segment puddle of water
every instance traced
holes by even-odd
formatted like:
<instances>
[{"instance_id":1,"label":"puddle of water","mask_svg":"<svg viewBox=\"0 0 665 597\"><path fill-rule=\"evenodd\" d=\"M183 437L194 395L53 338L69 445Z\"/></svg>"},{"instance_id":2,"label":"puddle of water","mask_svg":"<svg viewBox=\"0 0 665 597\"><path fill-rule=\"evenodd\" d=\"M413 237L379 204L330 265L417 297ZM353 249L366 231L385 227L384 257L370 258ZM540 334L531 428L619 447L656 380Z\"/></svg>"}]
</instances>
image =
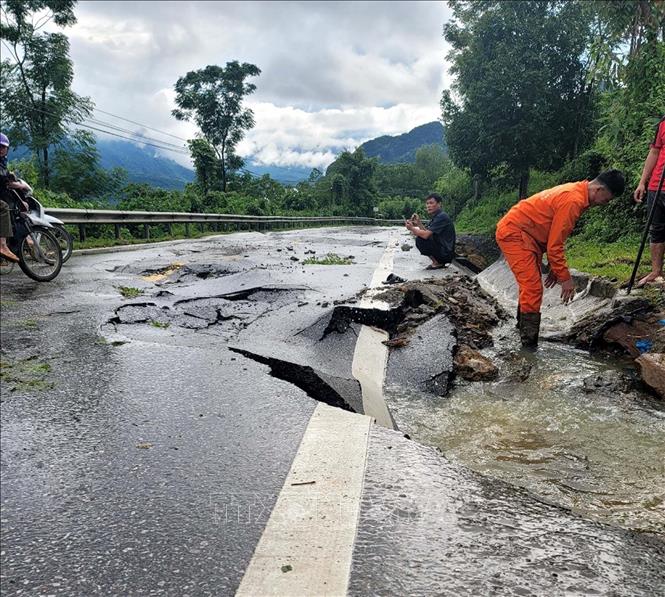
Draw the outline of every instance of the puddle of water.
<instances>
[{"instance_id":1,"label":"puddle of water","mask_svg":"<svg viewBox=\"0 0 665 597\"><path fill-rule=\"evenodd\" d=\"M458 461L481 473L524 487L547 500L572 509L586 517L640 531L665 534L665 404L637 391L610 394L584 393L583 379L619 366L562 345L543 343L533 361L531 376L524 382L503 381L458 385L445 399L408 391L400 387L386 387L386 397L400 430L423 443L439 447L447 457Z\"/></svg>"}]
</instances>

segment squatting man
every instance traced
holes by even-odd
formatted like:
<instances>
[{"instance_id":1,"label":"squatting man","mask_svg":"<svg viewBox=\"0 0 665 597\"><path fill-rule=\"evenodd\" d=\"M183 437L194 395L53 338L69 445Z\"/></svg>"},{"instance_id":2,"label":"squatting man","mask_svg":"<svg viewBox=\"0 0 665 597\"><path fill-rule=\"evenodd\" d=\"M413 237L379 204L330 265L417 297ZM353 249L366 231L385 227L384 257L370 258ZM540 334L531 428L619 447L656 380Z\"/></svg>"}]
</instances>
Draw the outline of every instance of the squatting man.
<instances>
[{"instance_id":1,"label":"squatting man","mask_svg":"<svg viewBox=\"0 0 665 597\"><path fill-rule=\"evenodd\" d=\"M455 247L456 237L454 225L450 217L441 209L442 197L437 194L429 194L425 202L425 207L430 220L429 224L425 226L418 215L414 213L411 218L405 221L405 227L415 236L416 246L422 255L428 256L432 262L425 269L429 270L440 269L450 264L455 256Z\"/></svg>"}]
</instances>

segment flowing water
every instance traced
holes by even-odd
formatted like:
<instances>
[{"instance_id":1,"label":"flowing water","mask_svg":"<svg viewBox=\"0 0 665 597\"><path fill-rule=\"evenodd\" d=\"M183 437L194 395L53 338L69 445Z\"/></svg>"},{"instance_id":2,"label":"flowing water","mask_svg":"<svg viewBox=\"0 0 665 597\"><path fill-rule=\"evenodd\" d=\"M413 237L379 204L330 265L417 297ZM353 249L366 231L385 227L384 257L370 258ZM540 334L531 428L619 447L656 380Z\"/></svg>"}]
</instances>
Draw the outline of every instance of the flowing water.
<instances>
[{"instance_id":1,"label":"flowing water","mask_svg":"<svg viewBox=\"0 0 665 597\"><path fill-rule=\"evenodd\" d=\"M422 443L438 447L448 457L458 461L483 474L524 487L543 499L570 508L585 517L639 531L665 535L665 403L637 390L586 393L582 387L585 378L612 370L621 370L621 363L599 358L560 344L542 343L536 354L519 355L532 366L531 375L524 381L502 377L495 382L459 383L447 397L436 397L395 387L386 388L386 397L400 430ZM507 334L492 356L494 361L505 347Z\"/></svg>"}]
</instances>

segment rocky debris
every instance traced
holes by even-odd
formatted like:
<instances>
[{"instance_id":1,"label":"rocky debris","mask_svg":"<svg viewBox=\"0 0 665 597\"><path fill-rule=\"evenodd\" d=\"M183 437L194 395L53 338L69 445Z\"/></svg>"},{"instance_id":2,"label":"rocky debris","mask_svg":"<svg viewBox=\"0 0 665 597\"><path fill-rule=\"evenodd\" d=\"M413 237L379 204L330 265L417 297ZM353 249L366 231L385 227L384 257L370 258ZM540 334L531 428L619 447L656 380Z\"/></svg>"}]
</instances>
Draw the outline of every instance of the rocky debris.
<instances>
[{"instance_id":1,"label":"rocky debris","mask_svg":"<svg viewBox=\"0 0 665 597\"><path fill-rule=\"evenodd\" d=\"M391 339L383 341L382 344L392 348L406 347L409 343L409 339L404 337L396 337Z\"/></svg>"},{"instance_id":2,"label":"rocky debris","mask_svg":"<svg viewBox=\"0 0 665 597\"><path fill-rule=\"evenodd\" d=\"M604 334L615 325L622 322L631 322L637 315L644 316L654 309L652 305L646 298L630 296L632 297L618 297L614 299L606 306L595 310L575 323L562 339L578 348L587 349L597 348L602 344Z\"/></svg>"},{"instance_id":3,"label":"rocky debris","mask_svg":"<svg viewBox=\"0 0 665 597\"><path fill-rule=\"evenodd\" d=\"M640 356L636 361L640 368L641 375L644 382L652 388L663 398L665 398L665 353L648 353Z\"/></svg>"},{"instance_id":4,"label":"rocky debris","mask_svg":"<svg viewBox=\"0 0 665 597\"><path fill-rule=\"evenodd\" d=\"M202 279L217 278L237 273L238 269L231 266L221 266L214 264L195 264L185 265L181 263L175 262L166 267L146 270L141 274L144 280L154 283L159 286L166 284L182 283Z\"/></svg>"},{"instance_id":5,"label":"rocky debris","mask_svg":"<svg viewBox=\"0 0 665 597\"><path fill-rule=\"evenodd\" d=\"M156 326L160 324L172 324L179 327L194 330L206 329L221 323L228 322L226 331L237 332L269 310L279 308L287 304L298 302L300 287L283 287L261 286L214 296L208 296L180 299L170 304L159 304L151 302L130 303L117 308L114 317L107 323L116 324L132 324L151 323ZM164 294L158 293L162 299L168 299L173 294L166 292Z\"/></svg>"},{"instance_id":6,"label":"rocky debris","mask_svg":"<svg viewBox=\"0 0 665 597\"><path fill-rule=\"evenodd\" d=\"M494 238L488 236L474 235L461 235L457 237L455 251L457 256L462 258L457 260L476 273L481 271L486 268L499 258L500 252Z\"/></svg>"},{"instance_id":7,"label":"rocky debris","mask_svg":"<svg viewBox=\"0 0 665 597\"><path fill-rule=\"evenodd\" d=\"M299 260L299 258L295 256L291 256L290 259L290 260L294 262L298 262Z\"/></svg>"},{"instance_id":8,"label":"rocky debris","mask_svg":"<svg viewBox=\"0 0 665 597\"><path fill-rule=\"evenodd\" d=\"M454 357L455 373L467 381L494 381L498 376L499 370L490 359L466 345L459 345Z\"/></svg>"},{"instance_id":9,"label":"rocky debris","mask_svg":"<svg viewBox=\"0 0 665 597\"><path fill-rule=\"evenodd\" d=\"M503 371L506 381L513 382L522 382L528 380L534 365L533 361L531 361L522 353L514 351L509 352L498 355L501 358Z\"/></svg>"},{"instance_id":10,"label":"rocky debris","mask_svg":"<svg viewBox=\"0 0 665 597\"><path fill-rule=\"evenodd\" d=\"M476 350L493 345L491 330L501 321L508 319L508 315L490 295L483 291L475 280L463 275L453 275L443 278L432 278L421 281L407 282L395 288L402 292L405 312L402 322L397 326L396 333L400 335L409 335L417 325L439 313L443 313L450 319L456 330L458 341Z\"/></svg>"},{"instance_id":11,"label":"rocky debris","mask_svg":"<svg viewBox=\"0 0 665 597\"><path fill-rule=\"evenodd\" d=\"M413 247L414 246L408 243L403 243L400 248L401 248L402 251L406 252L410 251Z\"/></svg>"},{"instance_id":12,"label":"rocky debris","mask_svg":"<svg viewBox=\"0 0 665 597\"><path fill-rule=\"evenodd\" d=\"M588 377L583 380L583 391L586 393L596 393L600 392L609 394L626 393L632 390L635 385L635 381L627 375L617 371L612 370L608 370L598 375L593 375Z\"/></svg>"},{"instance_id":13,"label":"rocky debris","mask_svg":"<svg viewBox=\"0 0 665 597\"><path fill-rule=\"evenodd\" d=\"M652 314L641 317L622 317L605 330L602 337L603 342L609 345L620 347L634 358L639 357L644 352L665 352L665 313Z\"/></svg>"}]
</instances>

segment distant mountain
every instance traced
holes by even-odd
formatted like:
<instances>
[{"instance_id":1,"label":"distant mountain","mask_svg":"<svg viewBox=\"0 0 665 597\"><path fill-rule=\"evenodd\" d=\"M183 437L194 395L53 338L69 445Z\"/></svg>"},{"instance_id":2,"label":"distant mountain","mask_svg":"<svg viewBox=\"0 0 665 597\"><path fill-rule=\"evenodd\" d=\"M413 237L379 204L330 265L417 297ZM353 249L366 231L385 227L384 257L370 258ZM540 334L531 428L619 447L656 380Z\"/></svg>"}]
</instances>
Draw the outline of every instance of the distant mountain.
<instances>
[{"instance_id":1,"label":"distant mountain","mask_svg":"<svg viewBox=\"0 0 665 597\"><path fill-rule=\"evenodd\" d=\"M166 157L159 155L149 146L142 147L127 141L97 140L97 147L100 154L100 162L101 166L108 169L118 166L128 171L130 182L141 182L168 189L183 189L186 183L194 181L195 174L192 169L185 167ZM308 178L312 168L296 167L268 166L256 164L248 157L244 168L257 176L268 174L274 179L284 184L295 184L300 181Z\"/></svg>"},{"instance_id":2,"label":"distant mountain","mask_svg":"<svg viewBox=\"0 0 665 597\"><path fill-rule=\"evenodd\" d=\"M414 163L416 151L422 146L434 144L440 145L447 154L447 146L445 142L443 125L438 120L417 127L406 133L395 136L384 135L366 142L360 145L367 157L377 157L382 163Z\"/></svg>"},{"instance_id":3,"label":"distant mountain","mask_svg":"<svg viewBox=\"0 0 665 597\"><path fill-rule=\"evenodd\" d=\"M193 181L195 176L194 171L179 164L173 160L159 155L151 146L140 146L128 141L97 139L97 146L100 156L100 165L106 169L120 167L126 170L130 182L141 183L147 183L162 188L171 190L184 188L185 184Z\"/></svg>"},{"instance_id":4,"label":"distant mountain","mask_svg":"<svg viewBox=\"0 0 665 597\"><path fill-rule=\"evenodd\" d=\"M268 165L261 165L256 163L250 158L246 158L244 168L253 174L260 176L267 174L273 179L283 184L287 185L291 184L295 185L299 182L307 179L312 171L312 167L289 166L291 167Z\"/></svg>"}]
</instances>

